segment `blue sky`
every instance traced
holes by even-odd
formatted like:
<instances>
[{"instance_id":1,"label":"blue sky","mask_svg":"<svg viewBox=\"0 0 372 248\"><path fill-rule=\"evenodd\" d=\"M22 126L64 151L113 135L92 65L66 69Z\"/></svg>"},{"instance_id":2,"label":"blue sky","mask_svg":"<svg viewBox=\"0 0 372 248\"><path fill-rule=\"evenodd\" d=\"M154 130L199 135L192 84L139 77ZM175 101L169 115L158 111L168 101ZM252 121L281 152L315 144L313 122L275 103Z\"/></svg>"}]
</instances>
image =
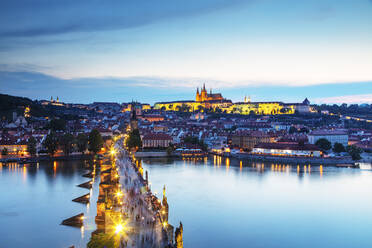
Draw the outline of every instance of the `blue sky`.
<instances>
[{"instance_id":1,"label":"blue sky","mask_svg":"<svg viewBox=\"0 0 372 248\"><path fill-rule=\"evenodd\" d=\"M161 101L194 98L195 87L204 83L236 102L249 94L253 100L301 101L306 96L313 102L351 103L372 102L372 1L368 0L201 0L139 0L135 1L117 0L64 0L2 0L0 4L0 91L5 93L43 99L58 95L63 100L70 102L115 101L123 102L133 99L151 103Z\"/></svg>"}]
</instances>

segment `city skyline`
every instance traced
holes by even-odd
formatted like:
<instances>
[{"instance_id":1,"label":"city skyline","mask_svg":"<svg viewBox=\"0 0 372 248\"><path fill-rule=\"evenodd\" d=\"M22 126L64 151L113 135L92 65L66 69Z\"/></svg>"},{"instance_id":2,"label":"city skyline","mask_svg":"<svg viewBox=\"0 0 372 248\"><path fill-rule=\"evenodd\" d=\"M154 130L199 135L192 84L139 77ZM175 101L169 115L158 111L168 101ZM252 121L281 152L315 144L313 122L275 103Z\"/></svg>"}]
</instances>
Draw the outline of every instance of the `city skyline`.
<instances>
[{"instance_id":1,"label":"city skyline","mask_svg":"<svg viewBox=\"0 0 372 248\"><path fill-rule=\"evenodd\" d=\"M5 1L1 4L0 45L0 85L3 93L26 96L35 99L48 99L51 95L58 96L68 102L125 101L133 99L150 103L174 99L188 99L194 95L194 88L206 83L208 87L216 88L232 100L237 101L248 95L259 101L298 101L308 97L313 103L371 103L372 95L372 35L369 29L372 23L372 2L367 0L349 1L246 1L242 0L228 1L192 1L182 4L171 1L156 2L138 1L134 4L127 1L100 2L96 1L63 2L26 1L17 2ZM78 94L74 91L82 88L90 95Z\"/></svg>"}]
</instances>

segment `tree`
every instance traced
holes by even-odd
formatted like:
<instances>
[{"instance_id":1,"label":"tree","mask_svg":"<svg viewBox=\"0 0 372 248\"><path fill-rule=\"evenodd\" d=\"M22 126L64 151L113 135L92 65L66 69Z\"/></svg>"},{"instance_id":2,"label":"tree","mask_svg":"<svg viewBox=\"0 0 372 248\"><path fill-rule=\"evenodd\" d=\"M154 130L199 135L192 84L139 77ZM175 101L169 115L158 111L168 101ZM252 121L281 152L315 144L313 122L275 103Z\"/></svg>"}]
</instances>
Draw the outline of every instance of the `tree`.
<instances>
[{"instance_id":1,"label":"tree","mask_svg":"<svg viewBox=\"0 0 372 248\"><path fill-rule=\"evenodd\" d=\"M305 127L303 127L300 129L300 133L308 133L309 131L310 130Z\"/></svg>"},{"instance_id":2,"label":"tree","mask_svg":"<svg viewBox=\"0 0 372 248\"><path fill-rule=\"evenodd\" d=\"M203 151L207 151L208 149L207 143L206 145L203 140L199 140L198 137L192 136L186 136L183 140L184 143L190 143L195 145L199 145L200 147Z\"/></svg>"},{"instance_id":3,"label":"tree","mask_svg":"<svg viewBox=\"0 0 372 248\"><path fill-rule=\"evenodd\" d=\"M74 142L74 136L72 134L68 133L67 133L63 135L60 140L60 144L65 155L69 155L72 151Z\"/></svg>"},{"instance_id":4,"label":"tree","mask_svg":"<svg viewBox=\"0 0 372 248\"><path fill-rule=\"evenodd\" d=\"M93 235L87 245L87 248L112 248L119 247L119 245L117 241L115 243L115 238L111 235L100 233L101 234L97 234Z\"/></svg>"},{"instance_id":5,"label":"tree","mask_svg":"<svg viewBox=\"0 0 372 248\"><path fill-rule=\"evenodd\" d=\"M28 152L31 156L35 156L37 151L36 149L36 145L37 143L35 138L31 136L28 140L27 146L27 150Z\"/></svg>"},{"instance_id":6,"label":"tree","mask_svg":"<svg viewBox=\"0 0 372 248\"><path fill-rule=\"evenodd\" d=\"M47 150L48 154L51 154L49 155L53 156L57 150L58 144L58 140L56 134L53 132L49 133L44 141L44 146Z\"/></svg>"},{"instance_id":7,"label":"tree","mask_svg":"<svg viewBox=\"0 0 372 248\"><path fill-rule=\"evenodd\" d=\"M63 119L52 119L48 125L48 128L52 130L53 131L62 131L66 130L66 121Z\"/></svg>"},{"instance_id":8,"label":"tree","mask_svg":"<svg viewBox=\"0 0 372 248\"><path fill-rule=\"evenodd\" d=\"M317 146L321 149L321 150L326 151L330 150L332 147L331 142L324 138L320 138L322 139L318 139L315 144Z\"/></svg>"},{"instance_id":9,"label":"tree","mask_svg":"<svg viewBox=\"0 0 372 248\"><path fill-rule=\"evenodd\" d=\"M98 153L103 146L103 144L104 142L102 137L98 130L94 129L90 132L89 136L89 140L88 147L89 151L93 152L94 154Z\"/></svg>"},{"instance_id":10,"label":"tree","mask_svg":"<svg viewBox=\"0 0 372 248\"><path fill-rule=\"evenodd\" d=\"M77 137L77 147L79 152L83 154L86 150L88 146L88 142L89 140L88 136L83 133L80 133Z\"/></svg>"},{"instance_id":11,"label":"tree","mask_svg":"<svg viewBox=\"0 0 372 248\"><path fill-rule=\"evenodd\" d=\"M294 126L292 126L290 127L288 132L290 133L288 134L292 134L298 131L297 130Z\"/></svg>"},{"instance_id":12,"label":"tree","mask_svg":"<svg viewBox=\"0 0 372 248\"><path fill-rule=\"evenodd\" d=\"M347 149L346 149L348 153L349 153L353 160L360 160L361 158L362 149L359 148L353 145L352 146L348 146Z\"/></svg>"},{"instance_id":13,"label":"tree","mask_svg":"<svg viewBox=\"0 0 372 248\"><path fill-rule=\"evenodd\" d=\"M5 147L4 147L1 153L3 156L9 155L8 154L8 149Z\"/></svg>"},{"instance_id":14,"label":"tree","mask_svg":"<svg viewBox=\"0 0 372 248\"><path fill-rule=\"evenodd\" d=\"M214 110L214 112L218 113L222 113L222 110L218 107L217 106Z\"/></svg>"},{"instance_id":15,"label":"tree","mask_svg":"<svg viewBox=\"0 0 372 248\"><path fill-rule=\"evenodd\" d=\"M172 144L169 144L169 145L166 150L168 156L171 156L174 150L174 148Z\"/></svg>"},{"instance_id":16,"label":"tree","mask_svg":"<svg viewBox=\"0 0 372 248\"><path fill-rule=\"evenodd\" d=\"M336 142L333 147L333 151L336 153L346 152L345 151L345 147L340 143Z\"/></svg>"},{"instance_id":17,"label":"tree","mask_svg":"<svg viewBox=\"0 0 372 248\"><path fill-rule=\"evenodd\" d=\"M187 105L183 103L180 108L179 110L183 112L189 112L190 110L190 106Z\"/></svg>"},{"instance_id":18,"label":"tree","mask_svg":"<svg viewBox=\"0 0 372 248\"><path fill-rule=\"evenodd\" d=\"M281 108L280 111L280 113L285 114L287 112L287 108Z\"/></svg>"},{"instance_id":19,"label":"tree","mask_svg":"<svg viewBox=\"0 0 372 248\"><path fill-rule=\"evenodd\" d=\"M139 131L138 129L135 129L129 133L129 136L126 141L126 146L131 149L131 148L135 148L136 149L142 147L142 143Z\"/></svg>"}]
</instances>

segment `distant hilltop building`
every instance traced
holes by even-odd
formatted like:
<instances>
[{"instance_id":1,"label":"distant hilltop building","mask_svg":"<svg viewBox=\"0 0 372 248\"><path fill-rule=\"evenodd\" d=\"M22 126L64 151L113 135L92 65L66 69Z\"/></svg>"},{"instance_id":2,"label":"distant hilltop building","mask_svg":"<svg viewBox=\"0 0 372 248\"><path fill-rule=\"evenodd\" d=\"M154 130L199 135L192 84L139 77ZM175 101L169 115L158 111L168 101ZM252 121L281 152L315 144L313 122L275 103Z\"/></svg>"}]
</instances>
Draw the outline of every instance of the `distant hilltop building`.
<instances>
[{"instance_id":1,"label":"distant hilltop building","mask_svg":"<svg viewBox=\"0 0 372 248\"><path fill-rule=\"evenodd\" d=\"M221 113L228 113L248 115L250 114L263 115L292 114L297 113L308 113L312 112L309 101L307 98L301 103L286 103L273 101L271 102L252 102L250 98L245 96L243 102L238 102L234 103L230 100L223 98L221 93L212 93L212 88L208 94L204 83L203 86L199 92L199 88L196 89L195 101L192 100L188 101L181 101L161 102L155 103L154 108L165 111L181 111L186 112L203 111L206 109Z\"/></svg>"},{"instance_id":2,"label":"distant hilltop building","mask_svg":"<svg viewBox=\"0 0 372 248\"><path fill-rule=\"evenodd\" d=\"M213 94L212 91L212 89L210 89L210 94L208 94L204 84L202 89L201 90L200 94L199 92L199 88L197 88L196 98L196 102L201 102L216 101L220 101L225 100L220 93Z\"/></svg>"},{"instance_id":3,"label":"distant hilltop building","mask_svg":"<svg viewBox=\"0 0 372 248\"><path fill-rule=\"evenodd\" d=\"M65 106L65 103L59 101L59 97L57 96L56 100L53 99L53 97L52 95L50 101L44 100L41 101L41 104L44 105L48 105L61 106Z\"/></svg>"},{"instance_id":4,"label":"distant hilltop building","mask_svg":"<svg viewBox=\"0 0 372 248\"><path fill-rule=\"evenodd\" d=\"M140 111L137 109L141 109L141 111L150 110L151 108L150 104L145 103L141 103L132 101L133 102L127 103L122 103L122 108L121 112L131 112L134 107L138 110L135 111ZM142 115L138 113L137 113L137 115Z\"/></svg>"}]
</instances>

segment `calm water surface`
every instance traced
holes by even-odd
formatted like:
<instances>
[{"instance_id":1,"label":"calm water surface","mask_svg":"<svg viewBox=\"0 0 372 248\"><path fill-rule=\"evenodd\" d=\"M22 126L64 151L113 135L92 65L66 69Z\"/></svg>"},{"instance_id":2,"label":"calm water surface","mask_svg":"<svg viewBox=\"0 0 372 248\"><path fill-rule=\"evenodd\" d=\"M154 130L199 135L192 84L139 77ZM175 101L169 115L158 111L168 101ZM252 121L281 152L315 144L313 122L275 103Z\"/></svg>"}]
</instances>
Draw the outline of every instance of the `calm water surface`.
<instances>
[{"instance_id":1,"label":"calm water surface","mask_svg":"<svg viewBox=\"0 0 372 248\"><path fill-rule=\"evenodd\" d=\"M88 206L83 204L72 202L71 200L82 195L90 192L90 190L75 186L91 179L80 176L86 172L83 161L70 161L68 162L43 162L38 165L25 165L25 166L14 164L8 166L0 165L0 248L30 248L34 247L47 248L65 248L75 245L75 247L85 247L90 237L90 233L95 230L94 218L96 214L96 203L98 192L98 183L97 179L91 192L91 202ZM77 228L60 225L62 220L82 212L87 216L84 228Z\"/></svg>"},{"instance_id":2,"label":"calm water surface","mask_svg":"<svg viewBox=\"0 0 372 248\"><path fill-rule=\"evenodd\" d=\"M311 166L285 166L281 165L243 162L238 161L215 157L211 157L205 160L193 161L178 161L155 159L144 159L142 162L144 169L149 171L149 177L153 191L162 192L162 187L166 183L168 200L170 207L170 223L178 226L180 220L184 226L184 244L185 248L210 247L289 247L328 247L372 247L371 227L372 223L372 171L359 169Z\"/></svg>"}]
</instances>

